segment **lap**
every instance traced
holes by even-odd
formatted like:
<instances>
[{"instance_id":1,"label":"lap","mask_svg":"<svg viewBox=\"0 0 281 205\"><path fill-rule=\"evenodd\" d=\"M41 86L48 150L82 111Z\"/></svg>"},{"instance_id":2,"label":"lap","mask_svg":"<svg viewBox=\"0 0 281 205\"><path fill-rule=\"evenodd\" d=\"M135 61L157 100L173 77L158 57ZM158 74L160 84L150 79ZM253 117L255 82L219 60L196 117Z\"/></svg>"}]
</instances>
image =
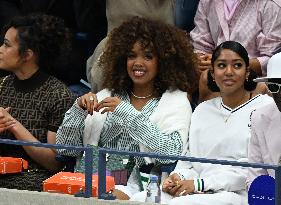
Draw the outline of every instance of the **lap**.
<instances>
[{"instance_id":1,"label":"lap","mask_svg":"<svg viewBox=\"0 0 281 205\"><path fill-rule=\"evenodd\" d=\"M169 201L169 205L186 205L184 204L193 205L207 205L211 204L222 205L246 205L247 203L247 195L245 192L242 194L238 194L233 192L229 192L223 191L218 193L210 194L196 194L178 197L176 197Z\"/></svg>"}]
</instances>

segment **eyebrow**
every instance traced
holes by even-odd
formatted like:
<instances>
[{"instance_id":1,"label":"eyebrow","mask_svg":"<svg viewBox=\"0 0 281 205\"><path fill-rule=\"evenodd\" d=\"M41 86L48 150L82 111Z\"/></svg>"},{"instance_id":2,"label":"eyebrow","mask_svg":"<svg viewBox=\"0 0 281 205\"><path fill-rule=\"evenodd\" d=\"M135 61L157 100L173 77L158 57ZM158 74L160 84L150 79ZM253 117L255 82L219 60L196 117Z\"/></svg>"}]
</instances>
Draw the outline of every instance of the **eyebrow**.
<instances>
[{"instance_id":1,"label":"eyebrow","mask_svg":"<svg viewBox=\"0 0 281 205\"><path fill-rule=\"evenodd\" d=\"M228 60L222 59L218 59L215 61L221 61L226 62ZM231 61L244 61L241 59L234 59Z\"/></svg>"}]
</instances>

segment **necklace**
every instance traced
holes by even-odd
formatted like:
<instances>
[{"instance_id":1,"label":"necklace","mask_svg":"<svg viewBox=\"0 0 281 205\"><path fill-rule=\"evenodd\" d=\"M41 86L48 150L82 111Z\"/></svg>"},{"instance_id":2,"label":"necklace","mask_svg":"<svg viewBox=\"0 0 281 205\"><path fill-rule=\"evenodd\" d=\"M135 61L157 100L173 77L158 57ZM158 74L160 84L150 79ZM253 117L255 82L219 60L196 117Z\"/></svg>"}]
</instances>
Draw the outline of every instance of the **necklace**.
<instances>
[{"instance_id":1,"label":"necklace","mask_svg":"<svg viewBox=\"0 0 281 205\"><path fill-rule=\"evenodd\" d=\"M146 96L139 96L135 95L131 90L131 93L135 98L140 99L146 99L152 96L154 94L152 93Z\"/></svg>"},{"instance_id":2,"label":"necklace","mask_svg":"<svg viewBox=\"0 0 281 205\"><path fill-rule=\"evenodd\" d=\"M4 83L8 77L9 76L5 76L2 81L0 85L0 94Z\"/></svg>"},{"instance_id":3,"label":"necklace","mask_svg":"<svg viewBox=\"0 0 281 205\"><path fill-rule=\"evenodd\" d=\"M225 123L227 123L229 119L231 116L231 114L235 112L237 107L240 106L245 98L245 97L247 94L247 92L245 92L245 93L242 97L240 101L236 104L237 105L233 107L235 108L231 110L229 114L225 117L224 116L221 112L221 116L223 117ZM221 97L220 111L222 110L223 102L222 98ZM250 95L249 99L251 99L251 92Z\"/></svg>"}]
</instances>

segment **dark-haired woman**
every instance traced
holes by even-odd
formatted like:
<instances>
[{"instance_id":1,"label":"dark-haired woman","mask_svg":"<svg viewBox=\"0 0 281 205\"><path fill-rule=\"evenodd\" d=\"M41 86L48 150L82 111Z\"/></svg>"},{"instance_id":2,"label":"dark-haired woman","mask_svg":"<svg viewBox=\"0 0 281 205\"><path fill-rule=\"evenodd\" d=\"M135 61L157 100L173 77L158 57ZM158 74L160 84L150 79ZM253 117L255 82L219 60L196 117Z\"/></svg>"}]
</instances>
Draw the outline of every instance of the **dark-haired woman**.
<instances>
[{"instance_id":1,"label":"dark-haired woman","mask_svg":"<svg viewBox=\"0 0 281 205\"><path fill-rule=\"evenodd\" d=\"M178 155L182 154L183 148L187 142L187 137L191 114L191 108L187 96L196 88L197 78L195 59L192 47L184 31L172 26L138 17L134 17L111 32L106 49L101 57L100 62L105 74L103 81L105 89L96 94L90 92L78 99L67 113L57 135L57 143L62 144L85 145L90 144L113 149L133 151L143 151L163 154ZM127 187L122 187L122 191L126 194L125 198L131 197L134 193L139 191L138 183L132 174ZM156 166L170 161L166 160L155 160L138 158L136 162L139 167L151 163ZM60 150L60 154L75 155L64 150ZM88 112L93 115L87 116Z\"/></svg>"},{"instance_id":2,"label":"dark-haired woman","mask_svg":"<svg viewBox=\"0 0 281 205\"><path fill-rule=\"evenodd\" d=\"M30 142L55 143L56 132L63 119L64 114L70 107L74 101L74 96L63 83L48 74L54 64L68 47L68 30L61 19L45 15L32 15L28 16L14 18L4 29L4 42L0 49L0 68L12 73L0 80L0 126L1 138L15 139ZM42 181L52 175L54 171L58 171L60 166L55 159L56 154L54 150L46 148L0 144L0 156L8 156L24 158L29 162L29 167L28 172L24 172L16 175L0 175L0 187L33 190L41 191Z\"/></svg>"},{"instance_id":3,"label":"dark-haired woman","mask_svg":"<svg viewBox=\"0 0 281 205\"><path fill-rule=\"evenodd\" d=\"M272 102L272 98L266 95L254 95L251 91L255 89L256 84L252 81L254 77L249 70L249 60L247 52L241 44L233 41L228 41L219 45L215 50L212 56L212 67L208 84L209 88L220 92L220 96L204 102L197 106L192 116L189 137L189 147L186 156L223 160L239 161L240 162L247 161L247 148L250 135L250 119L252 111L258 107L263 106ZM237 167L185 162L181 161L177 164L176 168L166 180L163 185L163 190L176 198L170 200L170 204L185 204L194 205L200 203L202 205L206 204L227 205L242 205L247 204L246 188L245 184L248 170Z\"/></svg>"}]
</instances>

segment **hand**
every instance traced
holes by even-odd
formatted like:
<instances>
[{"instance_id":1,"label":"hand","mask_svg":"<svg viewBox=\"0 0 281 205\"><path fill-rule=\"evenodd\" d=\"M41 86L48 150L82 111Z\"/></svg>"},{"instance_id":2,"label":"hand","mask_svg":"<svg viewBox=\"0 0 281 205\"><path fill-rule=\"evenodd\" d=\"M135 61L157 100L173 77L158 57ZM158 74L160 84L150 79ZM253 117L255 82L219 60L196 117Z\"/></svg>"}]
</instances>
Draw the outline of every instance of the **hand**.
<instances>
[{"instance_id":1,"label":"hand","mask_svg":"<svg viewBox=\"0 0 281 205\"><path fill-rule=\"evenodd\" d=\"M199 63L198 62L198 67L200 72L210 69L212 67L211 62L212 55L210 54L206 54L198 53L197 56Z\"/></svg>"},{"instance_id":2,"label":"hand","mask_svg":"<svg viewBox=\"0 0 281 205\"><path fill-rule=\"evenodd\" d=\"M165 179L162 186L162 190L165 192L170 193L170 191L171 189L179 184L179 182L181 179L178 174L175 173L175 174L170 175L169 177Z\"/></svg>"},{"instance_id":3,"label":"hand","mask_svg":"<svg viewBox=\"0 0 281 205\"><path fill-rule=\"evenodd\" d=\"M121 103L121 100L117 97L108 97L104 99L99 103L98 102L97 111L101 111L99 110L103 109L101 113L102 114L104 114L106 112L114 112L116 107Z\"/></svg>"},{"instance_id":4,"label":"hand","mask_svg":"<svg viewBox=\"0 0 281 205\"><path fill-rule=\"evenodd\" d=\"M0 107L0 133L11 128L12 127L16 124L16 120L9 114L10 108L11 107L6 108Z\"/></svg>"},{"instance_id":5,"label":"hand","mask_svg":"<svg viewBox=\"0 0 281 205\"><path fill-rule=\"evenodd\" d=\"M172 195L177 197L182 196L184 196L188 194L194 193L195 189L194 184L194 180L183 180L179 182L177 186L170 190L171 194Z\"/></svg>"},{"instance_id":6,"label":"hand","mask_svg":"<svg viewBox=\"0 0 281 205\"><path fill-rule=\"evenodd\" d=\"M97 110L98 104L97 96L94 93L90 92L89 93L82 95L84 96L79 97L78 102L77 102L80 107L88 111L88 113L92 115L94 110Z\"/></svg>"}]
</instances>

